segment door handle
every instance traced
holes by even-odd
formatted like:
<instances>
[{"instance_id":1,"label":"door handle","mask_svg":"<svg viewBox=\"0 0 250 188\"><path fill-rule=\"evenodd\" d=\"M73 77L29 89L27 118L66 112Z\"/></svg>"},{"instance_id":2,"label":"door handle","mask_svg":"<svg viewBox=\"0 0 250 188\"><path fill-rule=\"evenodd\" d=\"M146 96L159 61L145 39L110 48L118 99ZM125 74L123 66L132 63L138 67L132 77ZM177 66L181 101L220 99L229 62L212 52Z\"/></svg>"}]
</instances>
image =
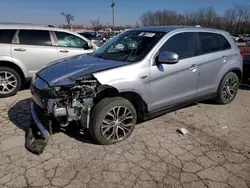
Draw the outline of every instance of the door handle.
<instances>
[{"instance_id":1,"label":"door handle","mask_svg":"<svg viewBox=\"0 0 250 188\"><path fill-rule=\"evenodd\" d=\"M61 53L68 53L70 51L66 50L60 50Z\"/></svg>"},{"instance_id":2,"label":"door handle","mask_svg":"<svg viewBox=\"0 0 250 188\"><path fill-rule=\"evenodd\" d=\"M224 55L220 60L224 63L228 60L227 59Z\"/></svg>"},{"instance_id":3,"label":"door handle","mask_svg":"<svg viewBox=\"0 0 250 188\"><path fill-rule=\"evenodd\" d=\"M21 51L26 51L26 49L22 48L15 48L14 51L18 51L23 52Z\"/></svg>"},{"instance_id":4,"label":"door handle","mask_svg":"<svg viewBox=\"0 0 250 188\"><path fill-rule=\"evenodd\" d=\"M191 71L195 72L197 69L198 68L196 64L194 64L188 69Z\"/></svg>"}]
</instances>

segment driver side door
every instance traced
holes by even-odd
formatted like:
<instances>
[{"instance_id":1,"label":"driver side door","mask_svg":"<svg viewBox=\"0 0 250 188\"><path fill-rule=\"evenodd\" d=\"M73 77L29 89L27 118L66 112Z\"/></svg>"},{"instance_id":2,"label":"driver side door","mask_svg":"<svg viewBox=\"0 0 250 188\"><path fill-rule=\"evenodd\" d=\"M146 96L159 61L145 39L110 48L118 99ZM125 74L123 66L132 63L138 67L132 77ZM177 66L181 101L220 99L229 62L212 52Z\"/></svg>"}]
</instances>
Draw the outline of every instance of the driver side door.
<instances>
[{"instance_id":1,"label":"driver side door","mask_svg":"<svg viewBox=\"0 0 250 188\"><path fill-rule=\"evenodd\" d=\"M57 40L57 48L59 59L60 59L76 55L93 52L93 49L86 49L84 48L88 47L88 42L79 37L69 33L63 32L59 32L55 31L55 35Z\"/></svg>"},{"instance_id":2,"label":"driver side door","mask_svg":"<svg viewBox=\"0 0 250 188\"><path fill-rule=\"evenodd\" d=\"M157 56L154 63L150 68L151 75L150 86L150 95L151 101L149 106L149 110L152 111L164 108L173 106L178 104L195 98L197 94L197 89L199 77L199 69L197 65L200 60L197 56L197 44L195 34L191 32L184 32L182 33L174 34L165 42L158 52L159 53L166 51L173 52L179 55L179 62L175 64L163 64L157 61Z\"/></svg>"}]
</instances>

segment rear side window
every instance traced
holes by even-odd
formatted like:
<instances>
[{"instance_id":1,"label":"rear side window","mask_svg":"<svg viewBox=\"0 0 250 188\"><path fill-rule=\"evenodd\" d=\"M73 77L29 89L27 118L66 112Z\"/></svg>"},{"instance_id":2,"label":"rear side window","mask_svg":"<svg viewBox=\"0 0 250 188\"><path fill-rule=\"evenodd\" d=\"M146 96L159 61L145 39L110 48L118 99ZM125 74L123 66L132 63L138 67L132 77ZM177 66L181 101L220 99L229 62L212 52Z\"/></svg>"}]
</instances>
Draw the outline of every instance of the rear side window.
<instances>
[{"instance_id":1,"label":"rear side window","mask_svg":"<svg viewBox=\"0 0 250 188\"><path fill-rule=\"evenodd\" d=\"M217 34L216 33L212 33L200 32L199 35L200 42L201 54L211 53L213 52L220 51L221 49L221 43L219 38Z\"/></svg>"},{"instance_id":2,"label":"rear side window","mask_svg":"<svg viewBox=\"0 0 250 188\"><path fill-rule=\"evenodd\" d=\"M231 48L231 46L227 39L222 35L220 34L218 34L219 40L220 38L221 46L221 50L226 50Z\"/></svg>"},{"instance_id":3,"label":"rear side window","mask_svg":"<svg viewBox=\"0 0 250 188\"><path fill-rule=\"evenodd\" d=\"M52 44L50 37L49 31L39 30L20 30L19 33L19 42L20 44L31 45L38 45L47 46L51 46Z\"/></svg>"},{"instance_id":4,"label":"rear side window","mask_svg":"<svg viewBox=\"0 0 250 188\"><path fill-rule=\"evenodd\" d=\"M16 31L17 30L0 30L0 43L4 43L7 44L5 43L9 44L11 43Z\"/></svg>"},{"instance_id":5,"label":"rear side window","mask_svg":"<svg viewBox=\"0 0 250 188\"><path fill-rule=\"evenodd\" d=\"M160 52L166 51L173 52L179 55L179 58L182 59L192 57L196 55L196 42L194 33L189 32L177 34L168 39L166 42L162 47L160 50Z\"/></svg>"}]
</instances>

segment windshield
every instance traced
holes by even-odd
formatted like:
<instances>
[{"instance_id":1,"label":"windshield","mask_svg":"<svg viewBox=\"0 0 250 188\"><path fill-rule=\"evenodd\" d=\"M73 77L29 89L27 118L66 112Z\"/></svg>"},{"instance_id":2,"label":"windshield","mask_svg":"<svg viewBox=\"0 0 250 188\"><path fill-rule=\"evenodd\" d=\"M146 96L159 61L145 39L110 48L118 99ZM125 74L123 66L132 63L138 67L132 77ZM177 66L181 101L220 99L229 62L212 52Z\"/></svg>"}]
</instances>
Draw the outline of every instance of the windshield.
<instances>
[{"instance_id":1,"label":"windshield","mask_svg":"<svg viewBox=\"0 0 250 188\"><path fill-rule=\"evenodd\" d=\"M144 58L148 53L155 45L166 33L164 32L154 32L134 31L128 31L118 35L114 38L106 43L93 53L93 56L104 59L108 59L113 60L120 61L135 62L140 60Z\"/></svg>"}]
</instances>

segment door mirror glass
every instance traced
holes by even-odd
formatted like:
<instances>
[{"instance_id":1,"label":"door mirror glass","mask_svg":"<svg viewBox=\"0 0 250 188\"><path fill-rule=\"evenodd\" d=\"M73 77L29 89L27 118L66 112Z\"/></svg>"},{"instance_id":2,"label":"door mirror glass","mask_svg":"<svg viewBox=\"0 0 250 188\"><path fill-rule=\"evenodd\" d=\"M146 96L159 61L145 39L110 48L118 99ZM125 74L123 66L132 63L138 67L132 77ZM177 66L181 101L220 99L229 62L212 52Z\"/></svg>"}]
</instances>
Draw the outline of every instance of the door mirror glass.
<instances>
[{"instance_id":1,"label":"door mirror glass","mask_svg":"<svg viewBox=\"0 0 250 188\"><path fill-rule=\"evenodd\" d=\"M158 57L158 62L161 64L174 64L178 63L179 59L179 58L178 54L177 54L173 52L163 51L162 53L161 51Z\"/></svg>"}]
</instances>

